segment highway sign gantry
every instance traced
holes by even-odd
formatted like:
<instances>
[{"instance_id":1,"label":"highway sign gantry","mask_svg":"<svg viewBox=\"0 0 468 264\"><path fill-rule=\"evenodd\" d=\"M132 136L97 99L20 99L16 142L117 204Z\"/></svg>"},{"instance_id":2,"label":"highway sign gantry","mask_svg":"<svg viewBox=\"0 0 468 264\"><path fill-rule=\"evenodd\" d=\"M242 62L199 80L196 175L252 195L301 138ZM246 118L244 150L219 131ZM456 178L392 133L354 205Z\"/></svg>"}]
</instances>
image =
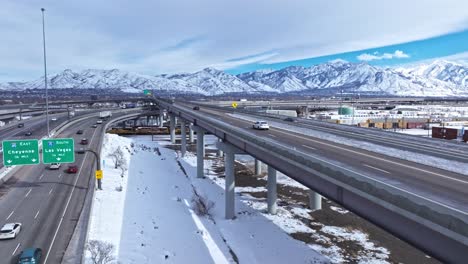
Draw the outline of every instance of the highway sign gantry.
<instances>
[{"instance_id":1,"label":"highway sign gantry","mask_svg":"<svg viewBox=\"0 0 468 264\"><path fill-rule=\"evenodd\" d=\"M22 165L34 165L40 163L39 154L39 149L38 140L34 139L35 140L5 140L2 142L3 152L3 161L5 166Z\"/></svg>"},{"instance_id":2,"label":"highway sign gantry","mask_svg":"<svg viewBox=\"0 0 468 264\"><path fill-rule=\"evenodd\" d=\"M42 141L43 155L42 153L43 159L43 164L58 163L71 163L75 162L74 142L74 138L60 138L58 139L43 139Z\"/></svg>"}]
</instances>

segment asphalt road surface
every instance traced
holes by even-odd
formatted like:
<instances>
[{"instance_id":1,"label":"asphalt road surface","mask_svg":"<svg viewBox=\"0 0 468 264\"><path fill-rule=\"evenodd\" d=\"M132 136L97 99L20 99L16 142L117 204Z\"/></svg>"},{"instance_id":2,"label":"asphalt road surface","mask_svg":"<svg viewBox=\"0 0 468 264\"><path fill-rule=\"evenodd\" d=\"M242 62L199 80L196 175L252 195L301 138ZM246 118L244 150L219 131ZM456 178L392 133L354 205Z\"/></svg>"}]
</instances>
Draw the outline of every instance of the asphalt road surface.
<instances>
[{"instance_id":1,"label":"asphalt road surface","mask_svg":"<svg viewBox=\"0 0 468 264\"><path fill-rule=\"evenodd\" d=\"M344 168L352 170L361 174L365 177L370 177L406 191L423 197L458 211L468 214L468 176L405 160L325 140L273 127L268 130L261 131L252 129L252 122L247 121L232 117L225 112L220 111L207 108L201 108L200 111L218 119L245 130L267 140L275 141L283 145L294 149L308 155L331 161L336 164ZM407 144L412 144L412 142L407 142Z\"/></svg>"},{"instance_id":2,"label":"asphalt road surface","mask_svg":"<svg viewBox=\"0 0 468 264\"><path fill-rule=\"evenodd\" d=\"M42 263L60 263L78 220L88 188L90 180L94 177L95 159L92 153L86 152L86 154L75 154L75 164L79 169L77 174L70 174L66 172L67 164L62 164L59 170L49 170L47 165L21 166L4 186L0 187L0 225L11 222L22 222L22 230L16 239L0 241L0 255L1 263L15 263L22 249L29 247L38 247L43 249L43 258ZM96 122L96 117L77 122L57 137L74 137L76 148L83 147L79 144L81 138L86 137L90 143L84 147L96 150L101 143L101 134L104 124L94 128L90 126ZM34 122L29 126L39 126L41 121ZM84 130L84 134L80 135L75 134L80 129ZM31 138L39 138L43 135L38 132L37 136L31 136ZM59 118L56 123L62 122Z\"/></svg>"}]
</instances>

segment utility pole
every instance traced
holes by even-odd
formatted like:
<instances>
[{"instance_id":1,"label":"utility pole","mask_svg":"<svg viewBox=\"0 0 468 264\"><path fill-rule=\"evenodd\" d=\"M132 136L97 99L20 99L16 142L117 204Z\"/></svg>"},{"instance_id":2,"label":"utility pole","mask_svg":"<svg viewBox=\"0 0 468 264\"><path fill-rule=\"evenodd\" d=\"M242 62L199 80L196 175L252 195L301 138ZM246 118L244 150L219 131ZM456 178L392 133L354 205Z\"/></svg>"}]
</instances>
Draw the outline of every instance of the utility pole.
<instances>
[{"instance_id":1,"label":"utility pole","mask_svg":"<svg viewBox=\"0 0 468 264\"><path fill-rule=\"evenodd\" d=\"M45 26L44 15L45 9L41 7L42 15L43 37L43 47L44 67L44 80L45 86L46 114L47 133L47 137L50 137L49 114L48 95L47 76L47 72L46 53L46 47L45 30Z\"/></svg>"}]
</instances>

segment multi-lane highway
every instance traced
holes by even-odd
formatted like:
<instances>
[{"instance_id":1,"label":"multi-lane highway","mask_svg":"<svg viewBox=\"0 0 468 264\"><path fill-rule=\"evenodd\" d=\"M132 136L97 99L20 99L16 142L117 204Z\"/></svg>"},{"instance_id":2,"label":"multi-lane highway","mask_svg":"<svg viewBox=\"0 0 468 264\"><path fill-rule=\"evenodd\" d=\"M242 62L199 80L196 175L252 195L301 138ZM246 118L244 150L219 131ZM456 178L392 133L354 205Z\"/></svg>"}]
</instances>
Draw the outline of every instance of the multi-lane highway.
<instances>
[{"instance_id":1,"label":"multi-lane highway","mask_svg":"<svg viewBox=\"0 0 468 264\"><path fill-rule=\"evenodd\" d=\"M461 211L468 215L468 176L405 160L334 142L278 128L273 126L267 131L252 130L252 122L230 116L230 111L222 111L205 107L201 107L200 111L217 119L241 128L262 138L272 140L295 149L307 155L311 155L325 159L347 168L411 193L421 196L458 211ZM308 128L300 123L284 122L290 125L302 128ZM414 144L413 148L421 148L417 142L405 142L409 147ZM189 104L182 104L191 110L193 105ZM369 139L364 137L360 140L365 141ZM464 155L458 157L463 160ZM329 129L323 132L330 133Z\"/></svg>"},{"instance_id":2,"label":"multi-lane highway","mask_svg":"<svg viewBox=\"0 0 468 264\"><path fill-rule=\"evenodd\" d=\"M89 153L84 154L76 154L75 164L79 169L77 174L70 174L66 172L67 164L63 164L59 170L49 170L46 165L23 166L18 169L10 180L0 188L0 225L10 222L22 222L22 231L16 239L5 241L0 241L0 258L3 263L16 263L18 255L22 249L29 247L38 247L43 249L43 263L60 263L66 248L72 235L80 214L86 194L94 173L94 156ZM76 147L81 147L79 143L81 138L87 138L90 143L86 147L96 150L101 143L103 124L93 129L92 124L96 123L97 117L79 121L57 136L62 138L69 137L74 138ZM39 138L43 135L36 130L31 138ZM40 126L40 120L27 126ZM81 135L77 135L76 132L81 129L85 132ZM1 136L9 136L8 131ZM60 118L55 122L61 122Z\"/></svg>"}]
</instances>

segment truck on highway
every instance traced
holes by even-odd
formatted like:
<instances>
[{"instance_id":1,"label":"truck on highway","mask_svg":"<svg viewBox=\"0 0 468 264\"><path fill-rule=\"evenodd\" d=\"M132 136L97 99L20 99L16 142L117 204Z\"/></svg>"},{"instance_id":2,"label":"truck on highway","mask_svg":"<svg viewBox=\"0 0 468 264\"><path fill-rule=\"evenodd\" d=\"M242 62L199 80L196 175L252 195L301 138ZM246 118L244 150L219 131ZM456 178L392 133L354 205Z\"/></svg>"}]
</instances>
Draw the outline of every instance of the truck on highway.
<instances>
[{"instance_id":1,"label":"truck on highway","mask_svg":"<svg viewBox=\"0 0 468 264\"><path fill-rule=\"evenodd\" d=\"M107 118L112 117L112 112L110 111L102 111L99 113L99 117L102 119L103 119Z\"/></svg>"}]
</instances>

